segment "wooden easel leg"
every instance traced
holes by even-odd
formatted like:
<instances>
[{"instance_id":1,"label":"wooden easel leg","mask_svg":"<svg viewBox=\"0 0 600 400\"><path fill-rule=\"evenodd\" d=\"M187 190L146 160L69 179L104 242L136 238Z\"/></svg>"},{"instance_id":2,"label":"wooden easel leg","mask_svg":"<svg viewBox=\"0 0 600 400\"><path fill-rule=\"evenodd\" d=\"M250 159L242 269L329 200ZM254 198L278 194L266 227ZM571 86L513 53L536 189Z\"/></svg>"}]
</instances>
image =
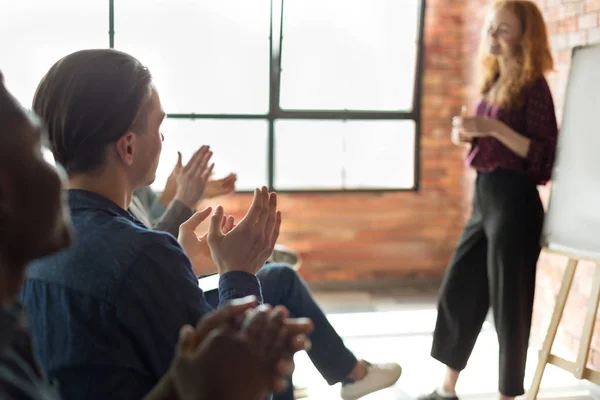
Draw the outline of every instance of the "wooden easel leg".
<instances>
[{"instance_id":1,"label":"wooden easel leg","mask_svg":"<svg viewBox=\"0 0 600 400\"><path fill-rule=\"evenodd\" d=\"M583 379L586 371L590 347L594 329L598 307L598 301L600 297L600 267L596 266L592 284L592 288L588 302L587 313L580 341L580 345L574 372L575 377L579 379Z\"/></svg>"},{"instance_id":2,"label":"wooden easel leg","mask_svg":"<svg viewBox=\"0 0 600 400\"><path fill-rule=\"evenodd\" d=\"M539 353L539 359L532 383L528 392L525 399L531 400L535 400L538 394L545 369L549 359L554 341L569 293L571 288L578 261L574 259L569 259L566 269L564 273L562 283L557 297L555 306L543 345Z\"/></svg>"}]
</instances>

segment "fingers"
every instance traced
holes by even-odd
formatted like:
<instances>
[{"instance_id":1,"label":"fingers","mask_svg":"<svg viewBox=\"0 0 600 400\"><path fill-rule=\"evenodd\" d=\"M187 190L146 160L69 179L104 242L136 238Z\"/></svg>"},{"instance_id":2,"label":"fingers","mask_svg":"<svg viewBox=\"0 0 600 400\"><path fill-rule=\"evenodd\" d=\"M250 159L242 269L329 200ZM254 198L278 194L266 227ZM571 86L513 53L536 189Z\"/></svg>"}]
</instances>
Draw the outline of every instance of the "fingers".
<instances>
[{"instance_id":1,"label":"fingers","mask_svg":"<svg viewBox=\"0 0 600 400\"><path fill-rule=\"evenodd\" d=\"M269 315L269 311L271 310L271 306L263 304L254 309L250 310L247 315L242 324L241 328L243 332L258 343L262 344L261 336L264 329L266 325Z\"/></svg>"},{"instance_id":2,"label":"fingers","mask_svg":"<svg viewBox=\"0 0 600 400\"><path fill-rule=\"evenodd\" d=\"M201 179L204 181L208 181L208 180L210 176L213 172L214 166L216 164L212 163L211 164L201 175Z\"/></svg>"},{"instance_id":3,"label":"fingers","mask_svg":"<svg viewBox=\"0 0 600 400\"><path fill-rule=\"evenodd\" d=\"M289 351L292 355L300 351L310 351L312 344L309 338L305 334L301 334L292 337L289 344Z\"/></svg>"},{"instance_id":4,"label":"fingers","mask_svg":"<svg viewBox=\"0 0 600 400\"><path fill-rule=\"evenodd\" d=\"M271 239L270 244L269 251L272 252L280 234L280 230L282 221L282 215L280 211L276 211L276 219L275 224L273 230L271 234Z\"/></svg>"},{"instance_id":5,"label":"fingers","mask_svg":"<svg viewBox=\"0 0 600 400\"><path fill-rule=\"evenodd\" d=\"M277 222L277 193L272 193L269 197L269 204L267 208L267 212L265 213L266 219L264 231L264 236L268 241L269 247L271 246L271 242L275 246L275 242L271 240L273 240L273 236L275 225Z\"/></svg>"},{"instance_id":6,"label":"fingers","mask_svg":"<svg viewBox=\"0 0 600 400\"><path fill-rule=\"evenodd\" d=\"M178 170L182 168L183 167L182 160L182 153L178 151L177 153L178 155L178 159L175 168L175 170Z\"/></svg>"},{"instance_id":7,"label":"fingers","mask_svg":"<svg viewBox=\"0 0 600 400\"><path fill-rule=\"evenodd\" d=\"M254 225L263 211L262 192L260 189L255 189L254 194L253 201L246 215L243 220L244 224L251 224L251 226L255 226Z\"/></svg>"},{"instance_id":8,"label":"fingers","mask_svg":"<svg viewBox=\"0 0 600 400\"><path fill-rule=\"evenodd\" d=\"M295 365L293 359L287 358L279 361L275 368L275 379L273 385L273 392L278 393L282 393L288 388L289 384L289 377L291 377L295 369Z\"/></svg>"},{"instance_id":9,"label":"fingers","mask_svg":"<svg viewBox=\"0 0 600 400\"><path fill-rule=\"evenodd\" d=\"M180 225L180 231L195 231L198 226L206 219L212 210L209 206L203 210L196 213L186 221Z\"/></svg>"},{"instance_id":10,"label":"fingers","mask_svg":"<svg viewBox=\"0 0 600 400\"><path fill-rule=\"evenodd\" d=\"M452 127L453 129L458 128L462 125L462 117L461 117L456 116L452 118Z\"/></svg>"},{"instance_id":11,"label":"fingers","mask_svg":"<svg viewBox=\"0 0 600 400\"><path fill-rule=\"evenodd\" d=\"M266 330L265 335L269 341L268 354L267 358L270 360L275 360L280 359L285 355L290 354L289 350L290 334L287 328L284 324L284 321L289 317L289 312L285 307L277 306L274 310L274 316L276 312L278 319L273 321L272 325ZM271 333L266 331L271 330Z\"/></svg>"},{"instance_id":12,"label":"fingers","mask_svg":"<svg viewBox=\"0 0 600 400\"><path fill-rule=\"evenodd\" d=\"M284 325L291 336L292 335L307 334L311 333L314 328L313 324L311 320L307 318L295 318L291 319L289 318L284 321Z\"/></svg>"},{"instance_id":13,"label":"fingers","mask_svg":"<svg viewBox=\"0 0 600 400\"><path fill-rule=\"evenodd\" d=\"M226 186L230 185L237 180L237 176L234 174L232 173L227 176L223 178L215 180L212 180L212 182L214 182L220 185Z\"/></svg>"},{"instance_id":14,"label":"fingers","mask_svg":"<svg viewBox=\"0 0 600 400\"><path fill-rule=\"evenodd\" d=\"M234 223L235 221L233 216L228 216L225 221L222 230L224 234L226 234L230 232L234 227L235 226Z\"/></svg>"},{"instance_id":15,"label":"fingers","mask_svg":"<svg viewBox=\"0 0 600 400\"><path fill-rule=\"evenodd\" d=\"M222 239L223 233L221 229L224 213L223 207L219 205L216 208L211 218L209 230L209 235L208 237L209 243L214 240Z\"/></svg>"},{"instance_id":16,"label":"fingers","mask_svg":"<svg viewBox=\"0 0 600 400\"><path fill-rule=\"evenodd\" d=\"M209 176L207 173L211 174L214 167L214 163L213 162L209 168L208 163L211 158L213 154L210 150L197 162L198 163L190 168L190 173L194 178L199 179L208 180Z\"/></svg>"},{"instance_id":17,"label":"fingers","mask_svg":"<svg viewBox=\"0 0 600 400\"><path fill-rule=\"evenodd\" d=\"M249 310L257 306L258 302L257 298L254 296L247 296L247 297L230 301L222 307L204 316L199 322L196 328L195 335L195 343L196 345L202 342L210 332L218 327L228 326L234 324L237 318Z\"/></svg>"},{"instance_id":18,"label":"fingers","mask_svg":"<svg viewBox=\"0 0 600 400\"><path fill-rule=\"evenodd\" d=\"M227 176L228 177L223 178L223 181L228 183L235 182L237 179L237 175L233 173L232 173Z\"/></svg>"},{"instance_id":19,"label":"fingers","mask_svg":"<svg viewBox=\"0 0 600 400\"><path fill-rule=\"evenodd\" d=\"M270 196L267 187L263 186L259 192L258 196L258 200L261 204L260 209L260 213L257 213L255 220L253 215L253 221L255 222L256 232L261 234L261 238L265 238L264 234L266 227L267 221L269 214L269 206L270 208L269 200ZM276 203L276 197L275 199L275 205Z\"/></svg>"},{"instance_id":20,"label":"fingers","mask_svg":"<svg viewBox=\"0 0 600 400\"><path fill-rule=\"evenodd\" d=\"M261 196L262 210L261 214L259 218L263 217L267 211L267 209L269 202L269 192L267 187L263 186L261 189Z\"/></svg>"},{"instance_id":21,"label":"fingers","mask_svg":"<svg viewBox=\"0 0 600 400\"><path fill-rule=\"evenodd\" d=\"M272 349L277 347L277 343L282 335L284 321L289 315L289 311L284 306L276 306L269 314L267 318L266 325L263 331L262 343L262 350L266 353Z\"/></svg>"},{"instance_id":22,"label":"fingers","mask_svg":"<svg viewBox=\"0 0 600 400\"><path fill-rule=\"evenodd\" d=\"M207 156L209 156L209 146L203 146L196 151L187 164L183 167L183 171L186 172L196 169L199 165L205 161L208 162Z\"/></svg>"},{"instance_id":23,"label":"fingers","mask_svg":"<svg viewBox=\"0 0 600 400\"><path fill-rule=\"evenodd\" d=\"M295 365L292 358L286 358L277 362L275 370L276 374L280 375L281 376L288 376L286 377L292 376L293 373L295 369Z\"/></svg>"},{"instance_id":24,"label":"fingers","mask_svg":"<svg viewBox=\"0 0 600 400\"><path fill-rule=\"evenodd\" d=\"M254 198L252 204L249 209L247 214L240 223L240 225L243 223L246 229L250 229L257 234L257 238L261 241L262 255L271 253L279 236L281 224L281 214L277 209L277 194L273 193L269 194L268 190L265 186L260 189L256 189L254 193ZM256 223L252 224L253 220Z\"/></svg>"},{"instance_id":25,"label":"fingers","mask_svg":"<svg viewBox=\"0 0 600 400\"><path fill-rule=\"evenodd\" d=\"M189 325L183 325L179 332L179 338L176 350L178 354L184 354L194 349L194 332L195 332L193 327Z\"/></svg>"}]
</instances>

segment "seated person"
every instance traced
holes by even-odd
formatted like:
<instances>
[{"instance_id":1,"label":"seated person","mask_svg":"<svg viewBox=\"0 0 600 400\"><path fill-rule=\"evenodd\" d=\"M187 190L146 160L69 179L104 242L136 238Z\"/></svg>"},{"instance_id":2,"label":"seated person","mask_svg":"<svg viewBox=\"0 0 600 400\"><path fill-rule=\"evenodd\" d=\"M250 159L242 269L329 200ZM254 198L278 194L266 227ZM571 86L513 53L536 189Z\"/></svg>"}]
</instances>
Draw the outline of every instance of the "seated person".
<instances>
[{"instance_id":1,"label":"seated person","mask_svg":"<svg viewBox=\"0 0 600 400\"><path fill-rule=\"evenodd\" d=\"M0 138L3 144L0 149L0 216L0 327L0 397L4 400L58 400L60 396L56 387L48 381L38 364L27 325L27 319L16 299L24 278L25 266L35 258L47 256L70 246L72 237L68 215L63 204L61 182L58 171L45 161L41 153L43 133L39 120L26 112L6 90L0 72ZM143 399L148 400L188 400L209 398L262 400L271 388L281 387L282 372L290 371L289 362L281 363L279 354L272 358L264 351L283 331L281 322L286 310L252 311L238 328L230 324L231 318L243 318L243 314L257 303L251 298L229 304L205 317L196 329L186 326L182 328L174 360L166 373ZM271 336L257 336L252 333L258 329L272 332ZM296 350L287 345L286 352ZM254 366L249 374L247 365ZM293 327L286 323L288 329Z\"/></svg>"},{"instance_id":2,"label":"seated person","mask_svg":"<svg viewBox=\"0 0 600 400\"><path fill-rule=\"evenodd\" d=\"M309 357L326 381L331 385L342 382L341 395L342 399L354 399L393 385L400 378L401 368L397 363L371 364L363 360L358 360L346 346L314 299L305 283L288 264L268 263L255 274L260 282L265 303L286 306L295 317L307 317L313 321L315 328L311 336L312 345L308 352ZM194 170L209 162L210 152L208 146L202 146L192 157L186 165L182 165L180 153L177 163L169 177L163 193L158 197L149 186L136 190L133 197L141 200L131 202L140 206L129 208L133 215L151 228L153 220L155 229L167 231L177 238L180 225L194 214L193 209L200 200L233 192L235 183L235 175L231 175L223 180L211 180ZM210 257L205 257L196 262L192 259L193 271L199 276L216 271L216 266L210 261ZM274 396L276 400L293 400L293 388L291 384L287 391ZM206 291L206 297L210 304L218 303L218 293L214 291ZM228 223L232 223L231 216Z\"/></svg>"},{"instance_id":3,"label":"seated person","mask_svg":"<svg viewBox=\"0 0 600 400\"><path fill-rule=\"evenodd\" d=\"M205 300L186 253L193 257L209 245L220 274L220 303L252 295L262 300L260 285L255 275L271 252L278 235L281 217L277 210L276 195L258 189L247 215L234 229L223 231L220 224L224 211L218 206L214 212L207 242L199 243L193 229L211 213L210 209L195 214L181 227L185 251L171 235L147 229L127 211L134 189L148 185L153 181L162 146L162 136L159 130L164 114L149 71L130 55L115 50L99 49L76 52L60 60L49 70L36 91L33 108L47 127L50 145L56 162L67 170L68 178L67 198L76 238L71 248L33 262L29 266L21 296L31 315L32 334L40 359L50 378L59 381L63 399L141 399L169 372L182 326L195 324L213 308ZM36 192L27 203L31 208L40 203ZM40 221L32 221L29 225L40 226ZM249 374L255 365L246 364ZM264 351L278 351L277 345ZM301 329L309 329L308 324L300 324ZM213 357L216 364L224 361Z\"/></svg>"}]
</instances>

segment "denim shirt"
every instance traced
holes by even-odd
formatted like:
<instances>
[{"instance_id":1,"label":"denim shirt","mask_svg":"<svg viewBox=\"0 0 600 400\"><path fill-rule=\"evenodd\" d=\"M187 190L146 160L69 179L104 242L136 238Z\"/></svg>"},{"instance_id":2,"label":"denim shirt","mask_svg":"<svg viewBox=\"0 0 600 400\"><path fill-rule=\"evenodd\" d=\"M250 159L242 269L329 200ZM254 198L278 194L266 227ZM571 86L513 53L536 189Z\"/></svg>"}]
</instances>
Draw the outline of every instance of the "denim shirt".
<instances>
[{"instance_id":1,"label":"denim shirt","mask_svg":"<svg viewBox=\"0 0 600 400\"><path fill-rule=\"evenodd\" d=\"M179 330L185 324L195 325L202 316L211 310L194 274L189 260L173 236L167 233L147 229L128 212L98 194L79 190L68 190L68 201L76 234L74 247L29 265L21 297L30 317L33 338L40 359L50 378L58 379L64 400L87 399L141 399L166 372L173 357ZM253 294L262 300L260 284L255 276L244 272L229 272L221 276L219 284L220 302Z\"/></svg>"}]
</instances>

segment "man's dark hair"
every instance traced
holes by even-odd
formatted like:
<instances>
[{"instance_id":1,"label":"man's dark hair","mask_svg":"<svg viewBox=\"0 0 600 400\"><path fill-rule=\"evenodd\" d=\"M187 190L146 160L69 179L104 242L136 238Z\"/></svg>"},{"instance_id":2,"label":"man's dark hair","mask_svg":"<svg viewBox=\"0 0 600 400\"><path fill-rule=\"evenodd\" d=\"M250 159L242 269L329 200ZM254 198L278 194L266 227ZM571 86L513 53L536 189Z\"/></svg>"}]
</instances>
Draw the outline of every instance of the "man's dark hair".
<instances>
[{"instance_id":1,"label":"man's dark hair","mask_svg":"<svg viewBox=\"0 0 600 400\"><path fill-rule=\"evenodd\" d=\"M47 127L51 149L57 162L63 166L69 175L90 172L100 169L104 163L106 146L120 139L137 122L141 110L150 98L151 90L151 73L137 59L130 55L113 49L94 49L79 51L66 56L54 64L39 84L33 102L33 109L41 118Z\"/></svg>"}]
</instances>

